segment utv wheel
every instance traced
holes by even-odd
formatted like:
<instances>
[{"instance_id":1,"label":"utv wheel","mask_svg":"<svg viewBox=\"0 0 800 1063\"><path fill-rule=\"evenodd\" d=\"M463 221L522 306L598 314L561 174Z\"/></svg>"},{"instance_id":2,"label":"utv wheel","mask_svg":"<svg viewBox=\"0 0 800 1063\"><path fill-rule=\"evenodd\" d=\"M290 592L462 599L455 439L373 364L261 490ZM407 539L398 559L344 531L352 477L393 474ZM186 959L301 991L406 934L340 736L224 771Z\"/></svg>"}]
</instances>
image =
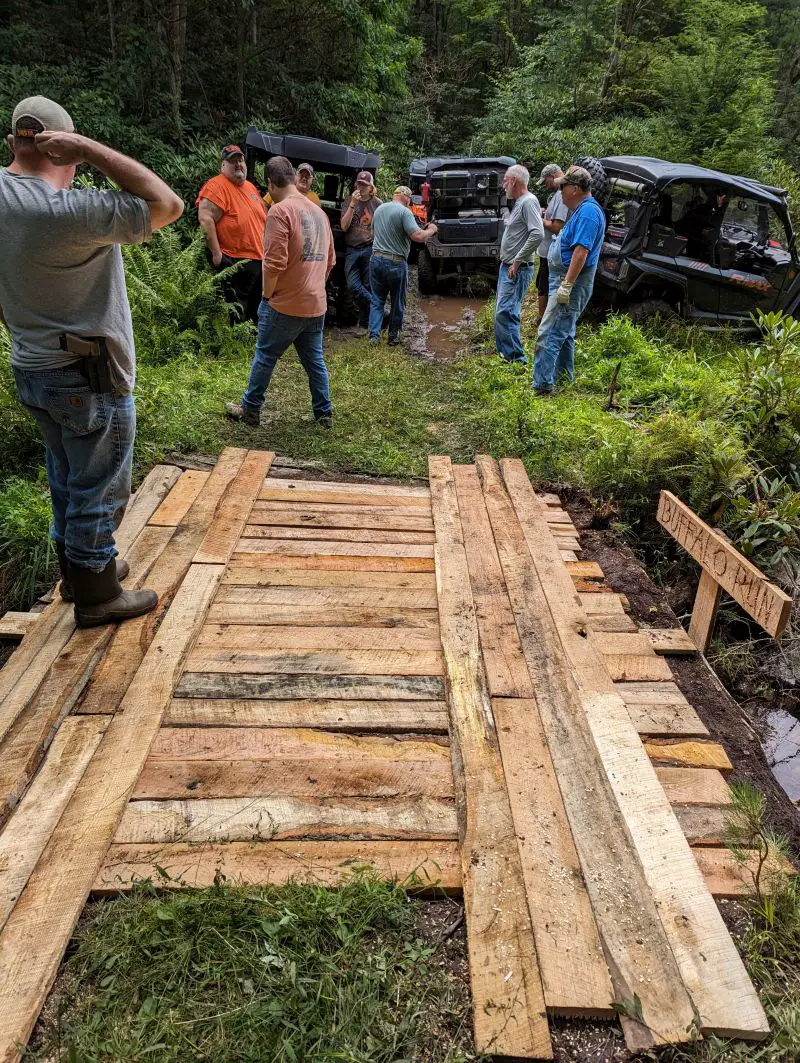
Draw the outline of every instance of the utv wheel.
<instances>
[{"instance_id":1,"label":"utv wheel","mask_svg":"<svg viewBox=\"0 0 800 1063\"><path fill-rule=\"evenodd\" d=\"M435 264L432 258L425 248L420 248L418 257L417 268L417 273L418 289L421 294L426 295L432 295L436 294L437 288L437 277Z\"/></svg>"},{"instance_id":2,"label":"utv wheel","mask_svg":"<svg viewBox=\"0 0 800 1063\"><path fill-rule=\"evenodd\" d=\"M592 178L592 196L604 207L610 189L610 180L599 159L589 156L574 160L573 165L582 167L588 171Z\"/></svg>"},{"instance_id":3,"label":"utv wheel","mask_svg":"<svg viewBox=\"0 0 800 1063\"><path fill-rule=\"evenodd\" d=\"M634 324L642 324L652 318L659 317L666 323L674 323L681 320L679 313L668 303L664 300L653 298L630 304L622 310Z\"/></svg>"}]
</instances>

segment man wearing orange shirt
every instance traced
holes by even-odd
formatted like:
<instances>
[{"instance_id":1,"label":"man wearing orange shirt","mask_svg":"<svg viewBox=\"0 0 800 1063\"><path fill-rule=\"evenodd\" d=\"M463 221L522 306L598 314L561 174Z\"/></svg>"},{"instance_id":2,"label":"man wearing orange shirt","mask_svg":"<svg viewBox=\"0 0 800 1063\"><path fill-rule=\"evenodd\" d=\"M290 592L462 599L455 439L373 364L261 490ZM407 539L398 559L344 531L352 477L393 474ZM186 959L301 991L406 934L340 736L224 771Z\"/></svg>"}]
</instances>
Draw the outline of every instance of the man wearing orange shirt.
<instances>
[{"instance_id":1,"label":"man wearing orange shirt","mask_svg":"<svg viewBox=\"0 0 800 1063\"><path fill-rule=\"evenodd\" d=\"M256 323L261 294L261 268L263 235L266 217L265 209L257 188L247 180L244 154L237 145L229 145L222 150L221 172L203 185L196 201L200 225L204 232L210 257L215 269L223 269L239 263L239 268L227 279L226 296L229 302L241 304L241 316Z\"/></svg>"},{"instance_id":2,"label":"man wearing orange shirt","mask_svg":"<svg viewBox=\"0 0 800 1063\"><path fill-rule=\"evenodd\" d=\"M273 371L280 358L293 343L308 377L315 421L323 428L332 429L332 410L328 373L323 354L323 328L326 309L326 280L336 261L332 234L326 213L299 191L295 184L295 171L287 158L276 156L268 161L267 170L272 206L268 212L264 239L263 298L258 313L258 337L248 385L241 403L226 402L225 411L230 418L254 426L260 425L260 414Z\"/></svg>"}]
</instances>

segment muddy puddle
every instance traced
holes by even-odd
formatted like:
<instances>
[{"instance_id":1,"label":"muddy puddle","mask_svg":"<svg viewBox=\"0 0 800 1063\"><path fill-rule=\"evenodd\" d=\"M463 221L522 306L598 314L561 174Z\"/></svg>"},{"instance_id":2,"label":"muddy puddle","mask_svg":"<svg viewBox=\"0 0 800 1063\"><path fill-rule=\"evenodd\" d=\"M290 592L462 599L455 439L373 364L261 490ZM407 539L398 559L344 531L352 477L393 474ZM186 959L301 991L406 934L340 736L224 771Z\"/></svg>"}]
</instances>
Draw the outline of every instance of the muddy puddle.
<instances>
[{"instance_id":1,"label":"muddy puddle","mask_svg":"<svg viewBox=\"0 0 800 1063\"><path fill-rule=\"evenodd\" d=\"M406 319L405 337L409 353L435 361L449 361L469 343L469 330L477 313L482 309L490 293L488 287L481 282L467 288L462 292L429 296L419 294L416 285L415 270L411 270L409 280L409 303Z\"/></svg>"},{"instance_id":2,"label":"muddy puddle","mask_svg":"<svg viewBox=\"0 0 800 1063\"><path fill-rule=\"evenodd\" d=\"M766 732L762 739L762 744L769 764L776 779L794 803L800 805L800 719L782 710L772 710L765 718Z\"/></svg>"}]
</instances>

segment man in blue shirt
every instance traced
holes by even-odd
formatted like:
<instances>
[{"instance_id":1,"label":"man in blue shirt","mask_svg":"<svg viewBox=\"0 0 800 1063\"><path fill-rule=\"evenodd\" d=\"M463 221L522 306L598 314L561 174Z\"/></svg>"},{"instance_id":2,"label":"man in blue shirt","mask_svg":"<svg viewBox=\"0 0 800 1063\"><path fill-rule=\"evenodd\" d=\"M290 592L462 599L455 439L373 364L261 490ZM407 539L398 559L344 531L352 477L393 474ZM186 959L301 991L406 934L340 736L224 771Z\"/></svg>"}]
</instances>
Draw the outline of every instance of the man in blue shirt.
<instances>
[{"instance_id":1,"label":"man in blue shirt","mask_svg":"<svg viewBox=\"0 0 800 1063\"><path fill-rule=\"evenodd\" d=\"M390 296L390 313L388 331L388 343L393 346L399 344L404 315L407 286L407 261L411 242L424 243L437 233L437 225L431 224L421 230L410 208L412 193L408 186L397 186L391 202L380 204L373 216L373 252L370 264L371 301L369 323L369 342L379 343L386 298Z\"/></svg>"},{"instance_id":2,"label":"man in blue shirt","mask_svg":"<svg viewBox=\"0 0 800 1063\"><path fill-rule=\"evenodd\" d=\"M546 310L539 327L536 341L533 385L536 395L552 395L557 379L563 374L574 380L574 341L578 321L592 294L594 279L605 232L606 221L603 209L591 194L592 176L582 167L571 167L567 174L556 182L561 189L563 202L571 212L569 219L551 245L548 253L549 281L549 296Z\"/></svg>"}]
</instances>

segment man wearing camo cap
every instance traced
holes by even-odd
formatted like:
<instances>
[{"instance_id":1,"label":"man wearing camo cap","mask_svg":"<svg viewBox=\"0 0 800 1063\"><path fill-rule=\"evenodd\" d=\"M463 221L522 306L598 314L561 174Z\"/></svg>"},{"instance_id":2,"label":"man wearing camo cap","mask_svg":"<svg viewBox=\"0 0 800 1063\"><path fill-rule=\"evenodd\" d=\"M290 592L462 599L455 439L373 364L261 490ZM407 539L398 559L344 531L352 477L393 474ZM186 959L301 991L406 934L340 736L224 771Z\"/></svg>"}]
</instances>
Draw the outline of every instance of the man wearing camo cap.
<instances>
[{"instance_id":1,"label":"man wearing camo cap","mask_svg":"<svg viewBox=\"0 0 800 1063\"><path fill-rule=\"evenodd\" d=\"M72 119L62 106L40 95L23 100L14 110L8 143L14 158L9 168L0 171L0 214L4 251L0 259L0 310L12 336L12 369L21 401L44 436L53 518L51 529L62 573L61 598L74 602L76 623L84 627L132 618L150 611L158 601L155 592L123 590L119 581L128 574L128 563L116 559L114 532L129 500L136 417L133 396L135 373L134 341L120 245L149 241L152 232L178 219L184 203L161 179L143 165L74 131ZM72 189L76 165L89 164L123 189Z\"/></svg>"}]
</instances>

